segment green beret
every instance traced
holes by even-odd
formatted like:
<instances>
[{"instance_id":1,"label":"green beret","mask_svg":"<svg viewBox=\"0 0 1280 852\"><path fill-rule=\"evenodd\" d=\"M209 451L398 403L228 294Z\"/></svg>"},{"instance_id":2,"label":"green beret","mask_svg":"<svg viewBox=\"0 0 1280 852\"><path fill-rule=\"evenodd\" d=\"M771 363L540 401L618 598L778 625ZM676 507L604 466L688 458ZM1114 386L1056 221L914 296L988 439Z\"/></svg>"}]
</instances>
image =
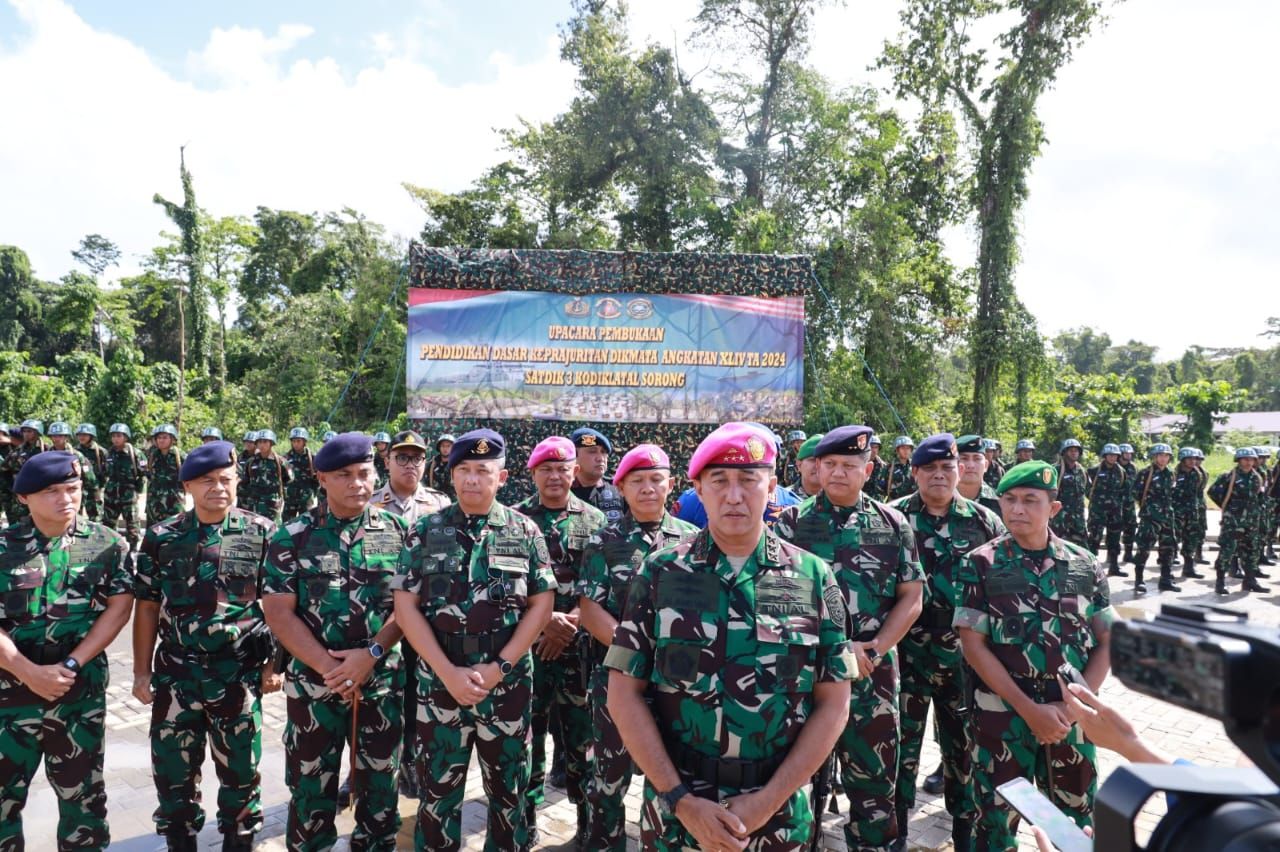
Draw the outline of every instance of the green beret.
<instances>
[{"instance_id":1,"label":"green beret","mask_svg":"<svg viewBox=\"0 0 1280 852\"><path fill-rule=\"evenodd\" d=\"M802 443L797 452L796 459L798 461L813 457L816 448L824 436L823 432L809 437Z\"/></svg>"},{"instance_id":2,"label":"green beret","mask_svg":"<svg viewBox=\"0 0 1280 852\"><path fill-rule=\"evenodd\" d=\"M1057 490L1058 484L1058 476L1056 468L1044 461L1027 461L1010 468L1001 479L996 489L997 495L1002 495L1011 489L1026 487L1050 491Z\"/></svg>"},{"instance_id":3,"label":"green beret","mask_svg":"<svg viewBox=\"0 0 1280 852\"><path fill-rule=\"evenodd\" d=\"M969 434L958 437L956 440L958 453L982 453L984 450L984 440L980 435Z\"/></svg>"}]
</instances>

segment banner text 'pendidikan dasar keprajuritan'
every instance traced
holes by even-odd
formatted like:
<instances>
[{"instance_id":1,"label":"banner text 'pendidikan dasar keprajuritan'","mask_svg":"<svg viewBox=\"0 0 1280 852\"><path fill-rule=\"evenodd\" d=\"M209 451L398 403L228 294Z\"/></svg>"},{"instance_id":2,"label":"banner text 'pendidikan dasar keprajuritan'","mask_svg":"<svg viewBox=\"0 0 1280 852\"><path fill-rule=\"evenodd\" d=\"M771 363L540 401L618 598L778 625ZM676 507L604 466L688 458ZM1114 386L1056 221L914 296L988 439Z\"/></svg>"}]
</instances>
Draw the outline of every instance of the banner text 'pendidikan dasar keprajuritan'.
<instances>
[{"instance_id":1,"label":"banner text 'pendidikan dasar keprajuritan'","mask_svg":"<svg viewBox=\"0 0 1280 852\"><path fill-rule=\"evenodd\" d=\"M502 419L539 418L609 422L673 422L710 423L737 420L796 422L802 419L804 297L765 298L723 295L614 293L579 297L556 293L413 288L409 292L407 363L408 413L411 419L471 417Z\"/></svg>"}]
</instances>

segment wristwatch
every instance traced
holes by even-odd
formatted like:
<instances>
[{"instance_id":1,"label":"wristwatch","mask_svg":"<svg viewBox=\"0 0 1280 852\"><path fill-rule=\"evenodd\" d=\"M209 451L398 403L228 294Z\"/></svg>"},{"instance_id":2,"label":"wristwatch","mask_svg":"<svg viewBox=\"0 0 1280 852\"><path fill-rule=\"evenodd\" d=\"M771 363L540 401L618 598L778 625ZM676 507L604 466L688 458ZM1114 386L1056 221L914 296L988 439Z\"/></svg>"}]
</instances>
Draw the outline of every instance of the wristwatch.
<instances>
[{"instance_id":1,"label":"wristwatch","mask_svg":"<svg viewBox=\"0 0 1280 852\"><path fill-rule=\"evenodd\" d=\"M493 661L497 664L504 679L511 674L514 669L514 664L498 655Z\"/></svg>"},{"instance_id":2,"label":"wristwatch","mask_svg":"<svg viewBox=\"0 0 1280 852\"><path fill-rule=\"evenodd\" d=\"M78 675L80 664L74 657L68 657L62 664L62 666L74 675Z\"/></svg>"},{"instance_id":3,"label":"wristwatch","mask_svg":"<svg viewBox=\"0 0 1280 852\"><path fill-rule=\"evenodd\" d=\"M375 660L379 660L383 657L385 650L382 645L375 641L371 641L368 647L368 651L371 657Z\"/></svg>"},{"instance_id":4,"label":"wristwatch","mask_svg":"<svg viewBox=\"0 0 1280 852\"><path fill-rule=\"evenodd\" d=\"M679 783L677 786L664 793L659 793L657 797L657 803L659 811L665 816L674 816L677 803L690 792L684 783Z\"/></svg>"}]
</instances>

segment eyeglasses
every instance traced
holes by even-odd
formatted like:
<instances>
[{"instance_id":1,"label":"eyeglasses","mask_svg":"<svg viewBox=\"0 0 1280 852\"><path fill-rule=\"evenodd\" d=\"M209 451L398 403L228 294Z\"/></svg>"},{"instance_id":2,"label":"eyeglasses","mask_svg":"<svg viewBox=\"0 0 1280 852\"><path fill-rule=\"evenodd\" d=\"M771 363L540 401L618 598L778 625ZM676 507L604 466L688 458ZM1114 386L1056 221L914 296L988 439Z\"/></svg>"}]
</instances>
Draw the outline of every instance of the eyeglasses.
<instances>
[{"instance_id":1,"label":"eyeglasses","mask_svg":"<svg viewBox=\"0 0 1280 852\"><path fill-rule=\"evenodd\" d=\"M414 467L423 466L426 460L425 455L398 453L393 456L394 461L398 464L405 467Z\"/></svg>"}]
</instances>

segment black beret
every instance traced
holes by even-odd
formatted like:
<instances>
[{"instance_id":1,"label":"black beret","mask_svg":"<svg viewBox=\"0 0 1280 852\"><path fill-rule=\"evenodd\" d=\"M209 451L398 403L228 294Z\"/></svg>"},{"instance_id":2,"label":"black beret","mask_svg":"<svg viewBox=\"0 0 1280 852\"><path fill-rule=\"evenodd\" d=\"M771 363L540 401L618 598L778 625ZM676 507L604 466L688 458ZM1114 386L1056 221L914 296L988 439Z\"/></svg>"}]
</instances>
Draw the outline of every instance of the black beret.
<instances>
[{"instance_id":1,"label":"black beret","mask_svg":"<svg viewBox=\"0 0 1280 852\"><path fill-rule=\"evenodd\" d=\"M13 493L23 495L33 494L53 485L73 481L79 481L81 476L80 455L70 451L46 451L33 456L22 465L13 482L12 489Z\"/></svg>"},{"instance_id":2,"label":"black beret","mask_svg":"<svg viewBox=\"0 0 1280 852\"><path fill-rule=\"evenodd\" d=\"M505 441L501 435L489 429L478 429L466 433L458 437L451 448L447 465L451 469L461 462L498 459L505 457Z\"/></svg>"},{"instance_id":3,"label":"black beret","mask_svg":"<svg viewBox=\"0 0 1280 852\"><path fill-rule=\"evenodd\" d=\"M236 465L236 453L234 445L227 441L213 441L195 448L186 456L180 468L179 477L182 482L191 481L211 471L227 468Z\"/></svg>"},{"instance_id":4,"label":"black beret","mask_svg":"<svg viewBox=\"0 0 1280 852\"><path fill-rule=\"evenodd\" d=\"M958 457L957 443L955 437L950 433L941 433L924 438L913 451L910 462L914 466L919 467L941 459L954 459Z\"/></svg>"},{"instance_id":5,"label":"black beret","mask_svg":"<svg viewBox=\"0 0 1280 852\"><path fill-rule=\"evenodd\" d=\"M392 440L390 448L393 451L405 447L421 449L425 453L427 449L424 439L417 433L411 430L405 430L396 433Z\"/></svg>"},{"instance_id":6,"label":"black beret","mask_svg":"<svg viewBox=\"0 0 1280 852\"><path fill-rule=\"evenodd\" d=\"M582 427L572 432L569 437L576 447L593 446L603 446L607 453L612 453L612 445L608 438L598 431L588 427Z\"/></svg>"},{"instance_id":7,"label":"black beret","mask_svg":"<svg viewBox=\"0 0 1280 852\"><path fill-rule=\"evenodd\" d=\"M957 440L957 449L959 453L983 453L985 449L985 443L983 438L979 435L970 434L961 436Z\"/></svg>"},{"instance_id":8,"label":"black beret","mask_svg":"<svg viewBox=\"0 0 1280 852\"><path fill-rule=\"evenodd\" d=\"M313 468L319 472L331 472L353 464L373 461L373 453L372 440L369 436L359 432L347 432L338 435L322 445L313 458Z\"/></svg>"},{"instance_id":9,"label":"black beret","mask_svg":"<svg viewBox=\"0 0 1280 852\"><path fill-rule=\"evenodd\" d=\"M870 441L873 431L870 427L861 425L846 425L834 429L828 432L817 445L813 452L813 456L819 458L832 454L851 455L866 453L870 451Z\"/></svg>"}]
</instances>

